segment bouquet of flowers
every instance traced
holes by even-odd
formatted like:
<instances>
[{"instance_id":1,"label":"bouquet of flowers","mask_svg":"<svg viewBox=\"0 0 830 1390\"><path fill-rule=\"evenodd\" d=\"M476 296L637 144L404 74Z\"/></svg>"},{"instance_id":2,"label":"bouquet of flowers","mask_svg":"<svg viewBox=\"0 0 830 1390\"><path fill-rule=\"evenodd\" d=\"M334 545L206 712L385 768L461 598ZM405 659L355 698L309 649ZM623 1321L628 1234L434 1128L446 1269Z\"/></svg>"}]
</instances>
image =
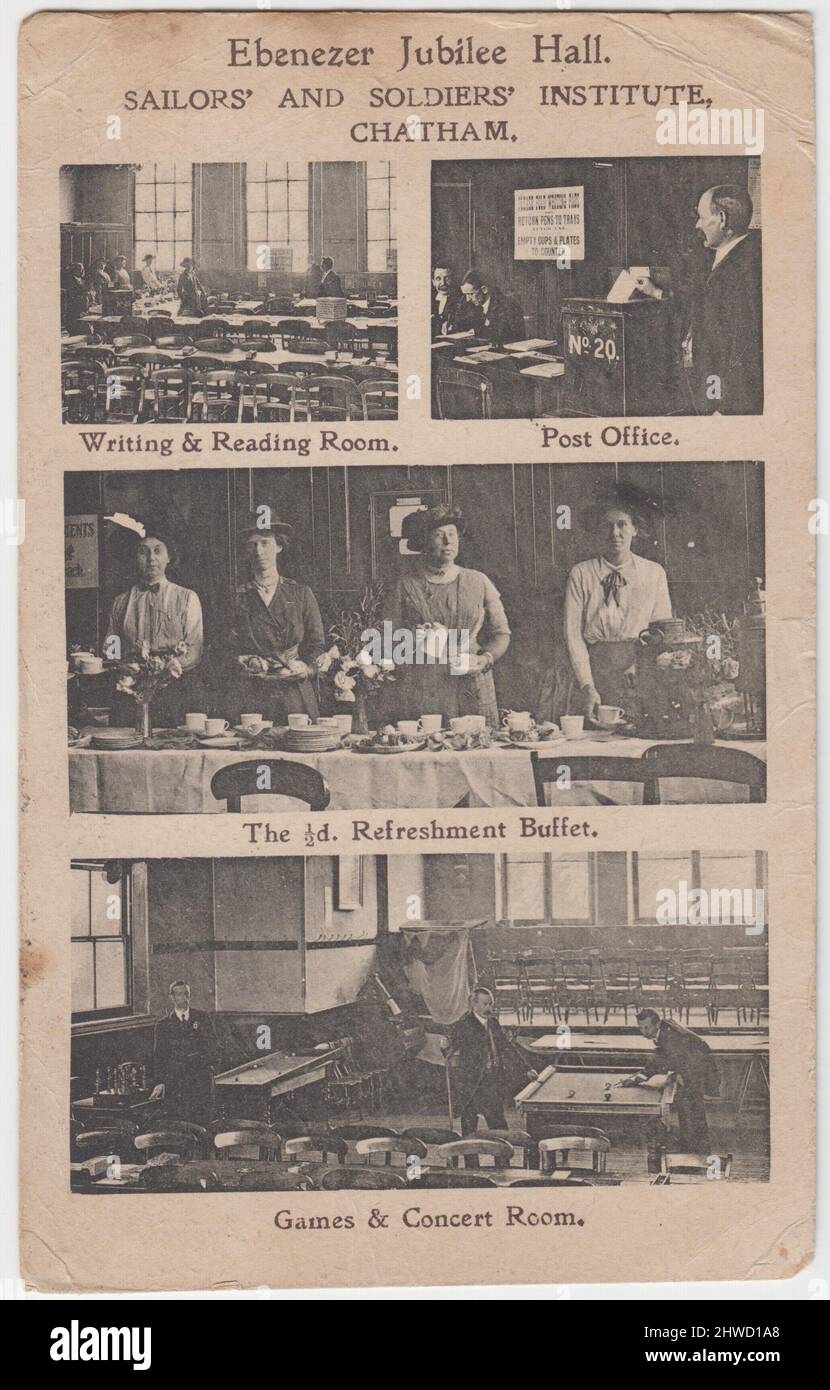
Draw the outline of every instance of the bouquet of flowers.
<instances>
[{"instance_id":1,"label":"bouquet of flowers","mask_svg":"<svg viewBox=\"0 0 830 1390\"><path fill-rule=\"evenodd\" d=\"M325 674L331 682L335 702L354 707L353 729L356 733L368 731L366 701L385 684L394 681L395 662L390 658L377 659L367 644L370 640L367 634L375 634L380 642L383 588L368 586L357 607L352 609L344 609L335 614L330 625L331 646L324 655L326 659L321 665L321 674Z\"/></svg>"},{"instance_id":2,"label":"bouquet of flowers","mask_svg":"<svg viewBox=\"0 0 830 1390\"><path fill-rule=\"evenodd\" d=\"M157 693L182 676L183 672L181 661L188 651L188 644L181 640L172 647L152 649L148 641L144 641L131 658L118 664L119 677L116 684L116 690L134 699L138 707L141 726L140 730L147 738L150 733L150 706Z\"/></svg>"}]
</instances>

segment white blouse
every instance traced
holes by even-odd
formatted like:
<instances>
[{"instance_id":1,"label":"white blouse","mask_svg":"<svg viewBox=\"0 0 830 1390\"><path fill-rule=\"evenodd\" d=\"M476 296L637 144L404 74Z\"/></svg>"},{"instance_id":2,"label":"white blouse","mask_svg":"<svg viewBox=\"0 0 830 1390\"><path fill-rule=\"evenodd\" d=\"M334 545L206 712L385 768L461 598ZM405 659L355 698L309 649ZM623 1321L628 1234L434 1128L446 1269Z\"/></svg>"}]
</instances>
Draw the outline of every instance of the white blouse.
<instances>
[{"instance_id":1,"label":"white blouse","mask_svg":"<svg viewBox=\"0 0 830 1390\"><path fill-rule=\"evenodd\" d=\"M617 568L601 557L579 563L570 571L565 596L564 619L565 639L574 674L580 687L593 684L590 660L590 647L597 642L633 640L652 622L672 617L672 609L665 569L657 563L631 553L625 563ZM601 581L616 569L625 582L617 590L618 603L613 596L607 603Z\"/></svg>"},{"instance_id":2,"label":"white blouse","mask_svg":"<svg viewBox=\"0 0 830 1390\"><path fill-rule=\"evenodd\" d=\"M188 643L188 652L180 659L184 671L198 666L201 659L203 643L203 622L200 600L195 592L165 579L160 582L159 592L155 593L135 585L127 592L117 596L113 604L107 634L119 637L123 643L122 659L127 659L128 653L147 641L153 649L172 646L181 641Z\"/></svg>"}]
</instances>

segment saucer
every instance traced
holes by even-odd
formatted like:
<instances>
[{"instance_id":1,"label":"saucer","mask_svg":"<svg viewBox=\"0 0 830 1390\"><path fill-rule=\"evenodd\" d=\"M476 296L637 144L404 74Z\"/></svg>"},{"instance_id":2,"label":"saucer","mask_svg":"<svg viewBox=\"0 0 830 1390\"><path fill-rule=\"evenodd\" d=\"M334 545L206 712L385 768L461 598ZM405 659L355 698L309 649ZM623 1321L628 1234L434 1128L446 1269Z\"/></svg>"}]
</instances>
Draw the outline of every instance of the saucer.
<instances>
[{"instance_id":1,"label":"saucer","mask_svg":"<svg viewBox=\"0 0 830 1390\"><path fill-rule=\"evenodd\" d=\"M209 748L230 749L232 748L237 749L242 746L242 741L238 735L229 733L211 736L203 736L197 735L197 740L201 747Z\"/></svg>"}]
</instances>

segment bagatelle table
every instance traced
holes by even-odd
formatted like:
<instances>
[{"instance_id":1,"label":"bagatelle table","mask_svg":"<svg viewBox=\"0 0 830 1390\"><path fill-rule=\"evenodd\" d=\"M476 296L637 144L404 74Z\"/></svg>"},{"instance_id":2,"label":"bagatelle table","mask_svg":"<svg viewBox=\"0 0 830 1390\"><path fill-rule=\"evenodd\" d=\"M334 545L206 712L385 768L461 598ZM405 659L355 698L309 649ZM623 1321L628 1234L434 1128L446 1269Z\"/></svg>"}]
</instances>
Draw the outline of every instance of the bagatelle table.
<instances>
[{"instance_id":1,"label":"bagatelle table","mask_svg":"<svg viewBox=\"0 0 830 1390\"><path fill-rule=\"evenodd\" d=\"M523 1119L525 1128L535 1140L550 1136L565 1123L589 1124L601 1128L607 1120L627 1121L660 1119L668 1126L673 1116L678 1082L673 1073L669 1073L665 1084L658 1088L642 1086L620 1087L620 1071L549 1066L515 1097L515 1103Z\"/></svg>"},{"instance_id":2,"label":"bagatelle table","mask_svg":"<svg viewBox=\"0 0 830 1390\"><path fill-rule=\"evenodd\" d=\"M309 1054L293 1055L279 1051L275 1051L214 1076L214 1095L224 1114L245 1118L260 1118L267 1123L270 1118L272 1101L279 1096L289 1096L301 1088L325 1079L331 1062L340 1053L338 1048L329 1048Z\"/></svg>"}]
</instances>

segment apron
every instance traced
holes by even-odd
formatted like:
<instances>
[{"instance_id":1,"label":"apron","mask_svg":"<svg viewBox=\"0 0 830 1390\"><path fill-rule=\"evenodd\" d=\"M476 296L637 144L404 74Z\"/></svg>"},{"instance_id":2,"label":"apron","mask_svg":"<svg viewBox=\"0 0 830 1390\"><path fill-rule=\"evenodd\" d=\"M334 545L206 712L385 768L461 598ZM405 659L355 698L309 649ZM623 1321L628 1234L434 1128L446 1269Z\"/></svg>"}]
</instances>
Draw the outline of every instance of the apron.
<instances>
[{"instance_id":1,"label":"apron","mask_svg":"<svg viewBox=\"0 0 830 1390\"><path fill-rule=\"evenodd\" d=\"M590 659L594 685L600 696L600 703L621 707L625 711L630 709L636 689L634 671L639 644L637 638L619 641L597 642L590 647Z\"/></svg>"},{"instance_id":2,"label":"apron","mask_svg":"<svg viewBox=\"0 0 830 1390\"><path fill-rule=\"evenodd\" d=\"M425 714L441 713L445 724L451 718L469 714L484 715L489 727L499 727L499 716L492 670L468 675L453 675L445 663L413 665L399 675L390 700L394 703L398 718L416 719ZM421 624L439 622L451 629L469 633L469 653L479 654L478 635L486 618L483 578L477 571L461 569L455 582L445 586L424 584L412 575L400 580L399 595L403 627L414 629Z\"/></svg>"}]
</instances>

